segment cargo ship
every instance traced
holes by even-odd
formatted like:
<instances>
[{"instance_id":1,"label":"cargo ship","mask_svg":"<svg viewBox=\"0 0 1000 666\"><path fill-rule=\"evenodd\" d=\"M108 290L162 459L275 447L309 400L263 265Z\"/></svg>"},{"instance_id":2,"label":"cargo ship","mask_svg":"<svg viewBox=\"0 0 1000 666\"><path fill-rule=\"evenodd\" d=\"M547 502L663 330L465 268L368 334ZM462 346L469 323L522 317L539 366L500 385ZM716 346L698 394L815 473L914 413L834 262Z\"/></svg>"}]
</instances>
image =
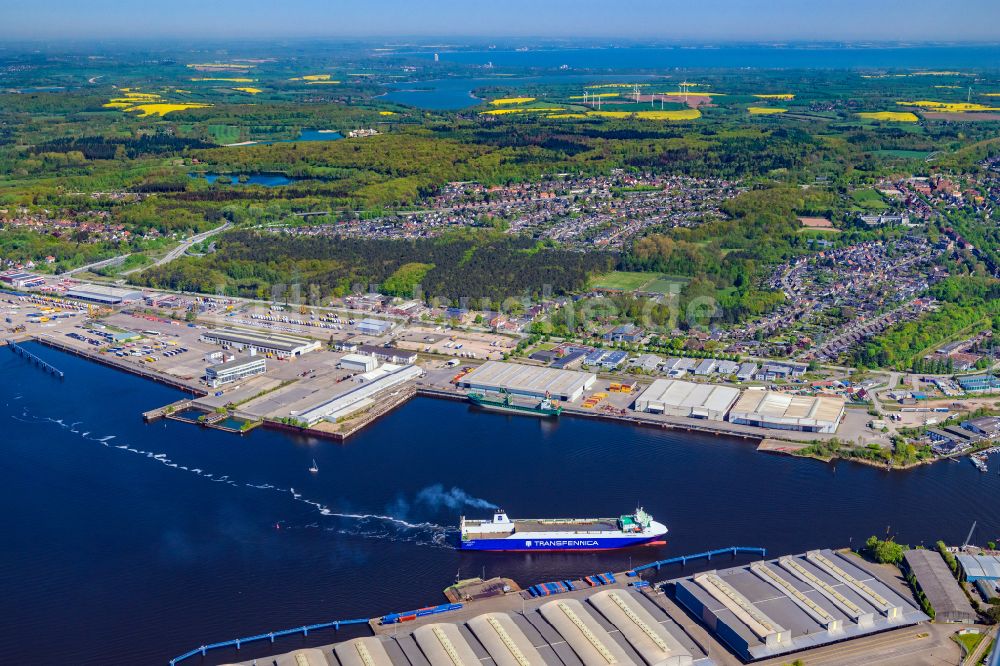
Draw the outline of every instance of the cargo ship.
<instances>
[{"instance_id":1,"label":"cargo ship","mask_svg":"<svg viewBox=\"0 0 1000 666\"><path fill-rule=\"evenodd\" d=\"M492 398L483 393L471 392L467 396L471 403L479 407L492 410L547 417L556 417L562 412L562 407L547 397L535 404L531 405L520 404L514 401L509 393L503 392L496 398Z\"/></svg>"},{"instance_id":2,"label":"cargo ship","mask_svg":"<svg viewBox=\"0 0 1000 666\"><path fill-rule=\"evenodd\" d=\"M656 521L640 507L634 513L615 518L559 519L527 519L511 520L504 511L496 511L492 520L468 520L463 516L460 523L461 540L459 550L506 551L546 551L605 550L642 545L663 544L662 539L668 531L666 526Z\"/></svg>"}]
</instances>

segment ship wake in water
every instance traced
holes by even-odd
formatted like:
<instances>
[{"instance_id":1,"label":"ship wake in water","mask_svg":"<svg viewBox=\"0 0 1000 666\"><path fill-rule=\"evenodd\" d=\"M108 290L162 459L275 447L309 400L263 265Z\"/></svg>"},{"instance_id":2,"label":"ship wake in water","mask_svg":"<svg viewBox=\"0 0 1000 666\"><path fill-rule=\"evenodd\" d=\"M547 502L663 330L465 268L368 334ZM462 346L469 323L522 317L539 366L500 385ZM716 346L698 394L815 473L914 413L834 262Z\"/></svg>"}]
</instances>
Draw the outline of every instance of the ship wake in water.
<instances>
[{"instance_id":1,"label":"ship wake in water","mask_svg":"<svg viewBox=\"0 0 1000 666\"><path fill-rule=\"evenodd\" d=\"M232 478L227 474L217 474L195 466L181 464L170 459L166 453L149 451L125 444L113 444L116 435L92 436L91 431L80 431L80 420L69 425L61 419L34 416L25 409L21 415L11 417L20 422L41 425L55 425L89 441L109 449L133 454L167 467L195 475L214 483L283 495L313 508L323 517L337 523L331 526L313 523L299 528L318 528L332 533L374 539L398 541L434 547L453 548L458 533L457 529L432 522L409 521L397 516L375 513L336 511L322 502L310 499L293 488L268 483L241 481ZM456 487L446 491L441 484L435 484L418 492L414 502L433 508L458 508L464 506L492 508L492 503L471 496ZM293 529L294 525L280 521L274 526L278 529Z\"/></svg>"}]
</instances>

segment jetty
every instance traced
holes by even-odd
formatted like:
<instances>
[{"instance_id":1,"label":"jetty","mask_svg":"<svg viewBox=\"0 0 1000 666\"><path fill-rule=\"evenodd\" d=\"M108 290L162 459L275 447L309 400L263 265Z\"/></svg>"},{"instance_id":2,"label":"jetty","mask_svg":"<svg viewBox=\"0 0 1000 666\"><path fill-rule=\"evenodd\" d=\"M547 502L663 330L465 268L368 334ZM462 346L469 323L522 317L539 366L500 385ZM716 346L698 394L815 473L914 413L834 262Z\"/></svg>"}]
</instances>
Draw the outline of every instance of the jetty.
<instances>
[{"instance_id":1,"label":"jetty","mask_svg":"<svg viewBox=\"0 0 1000 666\"><path fill-rule=\"evenodd\" d=\"M64 372L55 367L34 354L25 349L13 339L7 339L6 344L13 352L21 356L43 370L61 379L65 377Z\"/></svg>"}]
</instances>

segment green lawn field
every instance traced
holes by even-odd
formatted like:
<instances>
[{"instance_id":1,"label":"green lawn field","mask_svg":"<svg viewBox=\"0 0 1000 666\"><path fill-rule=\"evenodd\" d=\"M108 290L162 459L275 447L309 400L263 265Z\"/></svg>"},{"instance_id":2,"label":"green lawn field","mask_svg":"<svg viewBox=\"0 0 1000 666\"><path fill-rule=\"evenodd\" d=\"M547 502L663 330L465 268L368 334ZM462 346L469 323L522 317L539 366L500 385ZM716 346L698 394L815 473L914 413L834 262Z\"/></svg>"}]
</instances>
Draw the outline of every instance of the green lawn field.
<instances>
[{"instance_id":1,"label":"green lawn field","mask_svg":"<svg viewBox=\"0 0 1000 666\"><path fill-rule=\"evenodd\" d=\"M628 292L640 291L667 294L673 289L678 289L688 282L687 278L679 277L656 273L616 271L596 277L591 284L592 288L601 289L613 289Z\"/></svg>"}]
</instances>

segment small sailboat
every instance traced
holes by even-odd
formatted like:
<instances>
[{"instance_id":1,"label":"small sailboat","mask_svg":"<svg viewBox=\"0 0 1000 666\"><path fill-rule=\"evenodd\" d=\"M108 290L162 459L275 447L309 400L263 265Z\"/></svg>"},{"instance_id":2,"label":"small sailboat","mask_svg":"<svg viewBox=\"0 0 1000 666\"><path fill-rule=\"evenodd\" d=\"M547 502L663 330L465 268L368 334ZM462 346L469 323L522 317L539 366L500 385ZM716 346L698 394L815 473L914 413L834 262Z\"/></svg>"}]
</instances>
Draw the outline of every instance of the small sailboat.
<instances>
[{"instance_id":1,"label":"small sailboat","mask_svg":"<svg viewBox=\"0 0 1000 666\"><path fill-rule=\"evenodd\" d=\"M317 463L316 462L313 458L312 465L309 469L309 471L313 473L317 473L319 470Z\"/></svg>"}]
</instances>

